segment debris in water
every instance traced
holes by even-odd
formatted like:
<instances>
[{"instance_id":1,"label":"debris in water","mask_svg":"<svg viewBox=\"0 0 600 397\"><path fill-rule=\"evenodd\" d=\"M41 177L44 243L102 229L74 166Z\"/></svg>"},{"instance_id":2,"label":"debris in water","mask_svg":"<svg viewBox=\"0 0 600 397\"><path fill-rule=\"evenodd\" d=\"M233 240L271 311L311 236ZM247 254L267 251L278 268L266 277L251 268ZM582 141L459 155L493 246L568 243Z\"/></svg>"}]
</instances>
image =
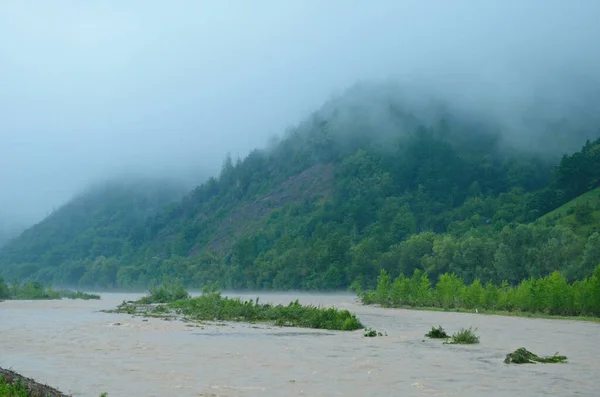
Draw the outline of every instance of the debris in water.
<instances>
[{"instance_id":1,"label":"debris in water","mask_svg":"<svg viewBox=\"0 0 600 397\"><path fill-rule=\"evenodd\" d=\"M364 337L370 337L383 336L385 335L380 332L375 330L376 329L370 328L366 328L364 331ZM387 337L387 334L386 335Z\"/></svg>"},{"instance_id":2,"label":"debris in water","mask_svg":"<svg viewBox=\"0 0 600 397\"><path fill-rule=\"evenodd\" d=\"M546 357L540 357L524 348L518 348L515 352L507 354L504 363L508 364L512 363L517 364L528 364L526 363L535 364L536 362L543 363L562 363L567 361L567 356L560 356L556 352L554 356Z\"/></svg>"}]
</instances>

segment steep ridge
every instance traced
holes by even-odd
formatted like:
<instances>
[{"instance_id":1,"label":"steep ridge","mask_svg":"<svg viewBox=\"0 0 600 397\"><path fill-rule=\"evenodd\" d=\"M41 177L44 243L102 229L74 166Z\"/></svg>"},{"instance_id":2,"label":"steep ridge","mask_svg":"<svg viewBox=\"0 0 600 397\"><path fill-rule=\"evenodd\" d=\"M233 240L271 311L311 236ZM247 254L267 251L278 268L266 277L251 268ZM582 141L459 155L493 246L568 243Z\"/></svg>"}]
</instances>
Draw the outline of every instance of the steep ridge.
<instances>
[{"instance_id":1,"label":"steep ridge","mask_svg":"<svg viewBox=\"0 0 600 397\"><path fill-rule=\"evenodd\" d=\"M289 178L280 185L263 196L251 202L243 204L232 211L225 219L218 223L212 236L214 236L208 244L208 249L222 255L230 252L235 241L242 235L253 232L260 227L260 223L264 218L275 210L296 203L320 197L325 200L329 199L333 193L334 187L334 166L330 164L317 164L298 174ZM195 252L202 250L202 246L195 244Z\"/></svg>"}]
</instances>

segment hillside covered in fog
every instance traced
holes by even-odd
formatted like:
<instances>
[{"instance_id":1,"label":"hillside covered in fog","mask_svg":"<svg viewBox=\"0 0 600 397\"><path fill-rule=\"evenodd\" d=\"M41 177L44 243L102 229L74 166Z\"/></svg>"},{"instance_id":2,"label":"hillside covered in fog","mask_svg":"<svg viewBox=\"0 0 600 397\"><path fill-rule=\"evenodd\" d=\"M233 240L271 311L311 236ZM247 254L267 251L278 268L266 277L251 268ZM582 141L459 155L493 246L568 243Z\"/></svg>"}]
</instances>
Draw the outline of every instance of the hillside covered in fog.
<instances>
[{"instance_id":1,"label":"hillside covered in fog","mask_svg":"<svg viewBox=\"0 0 600 397\"><path fill-rule=\"evenodd\" d=\"M225 158L219 177L211 178L179 199L178 190L166 184L115 183L84 192L0 250L0 273L8 278L39 279L58 285L104 288L144 287L168 278L178 278L189 287L199 287L212 280L227 288L324 290L346 288L355 282L372 287L382 268L392 275L411 275L416 268L427 271L433 279L443 272L454 272L469 282L475 280L515 283L526 277L544 275L557 269L570 279L585 277L600 261L600 190L600 155L599 126L593 118L557 119L550 117L520 117L519 125L506 123L486 113L431 99L391 85L362 84L336 96L263 149L256 149L244 158ZM587 192L587 198L571 208L568 203ZM529 135L523 137L522 128L528 128Z\"/></svg>"}]
</instances>

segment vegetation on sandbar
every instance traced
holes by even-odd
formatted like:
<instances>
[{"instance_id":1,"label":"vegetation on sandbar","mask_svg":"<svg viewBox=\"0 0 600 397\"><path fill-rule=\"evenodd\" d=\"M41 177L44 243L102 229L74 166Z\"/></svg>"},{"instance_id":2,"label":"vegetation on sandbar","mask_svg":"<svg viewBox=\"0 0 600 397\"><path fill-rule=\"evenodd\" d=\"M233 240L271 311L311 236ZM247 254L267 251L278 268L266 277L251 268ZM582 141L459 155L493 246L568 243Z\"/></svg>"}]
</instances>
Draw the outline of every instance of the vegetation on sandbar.
<instances>
[{"instance_id":1,"label":"vegetation on sandbar","mask_svg":"<svg viewBox=\"0 0 600 397\"><path fill-rule=\"evenodd\" d=\"M363 304L378 304L384 307L438 308L447 310L458 309L484 311L499 311L545 315L572 316L589 316L600 317L600 264L592 276L570 284L558 270L544 277L524 279L519 284L512 286L505 281L499 286L489 282L484 285L476 278L469 286L458 275L445 273L441 275L436 285L432 285L427 273L416 269L412 277L408 278L401 274L394 279L386 272L382 270L379 276L376 289L362 292L357 288L359 297Z\"/></svg>"},{"instance_id":2,"label":"vegetation on sandbar","mask_svg":"<svg viewBox=\"0 0 600 397\"><path fill-rule=\"evenodd\" d=\"M15 281L10 285L6 283L2 277L0 277L0 300L50 300L66 298L71 299L82 299L86 300L93 299L101 299L99 295L86 293L80 291L64 290L55 290L50 286L46 287L43 283L36 281L21 284Z\"/></svg>"},{"instance_id":3,"label":"vegetation on sandbar","mask_svg":"<svg viewBox=\"0 0 600 397\"><path fill-rule=\"evenodd\" d=\"M351 331L360 329L364 327L358 318L347 310L339 310L335 308L326 308L309 305L301 305L297 300L286 305L275 305L268 303L259 303L259 299L243 301L239 298L223 297L217 284L209 285L204 287L200 296L191 298L180 285L173 284L166 284L159 287L153 288L150 295L135 302L124 302L114 312L160 317L173 317L177 315L183 316L186 320L197 321L219 321L256 322L271 322L278 326L301 327L308 328ZM151 305L155 302L162 302L157 305Z\"/></svg>"},{"instance_id":4,"label":"vegetation on sandbar","mask_svg":"<svg viewBox=\"0 0 600 397\"><path fill-rule=\"evenodd\" d=\"M468 329L462 328L457 332L452 335L449 340L443 343L445 344L479 344L479 337L475 334L475 330L470 327Z\"/></svg>"},{"instance_id":5,"label":"vegetation on sandbar","mask_svg":"<svg viewBox=\"0 0 600 397\"><path fill-rule=\"evenodd\" d=\"M146 304L160 303L161 304L167 303L183 299L191 298L189 294L181 284L174 282L164 282L164 283L150 288L149 295L146 296L137 301L137 303Z\"/></svg>"},{"instance_id":6,"label":"vegetation on sandbar","mask_svg":"<svg viewBox=\"0 0 600 397\"><path fill-rule=\"evenodd\" d=\"M558 355L556 352L555 355L548 357L540 357L524 348L518 348L515 352L507 354L504 363L509 364L511 363L516 364L535 364L536 362L543 363L563 363L567 361L567 357Z\"/></svg>"}]
</instances>

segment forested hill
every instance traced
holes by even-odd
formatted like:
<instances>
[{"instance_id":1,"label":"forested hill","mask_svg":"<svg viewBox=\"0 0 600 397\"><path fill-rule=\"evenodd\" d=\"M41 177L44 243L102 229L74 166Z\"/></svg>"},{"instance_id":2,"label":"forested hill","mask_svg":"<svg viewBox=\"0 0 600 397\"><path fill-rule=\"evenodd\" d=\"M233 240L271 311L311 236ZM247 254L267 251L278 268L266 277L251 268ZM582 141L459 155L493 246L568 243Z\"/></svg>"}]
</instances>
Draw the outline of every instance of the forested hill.
<instances>
[{"instance_id":1,"label":"forested hill","mask_svg":"<svg viewBox=\"0 0 600 397\"><path fill-rule=\"evenodd\" d=\"M243 159L226 158L219 176L211 179L170 205L159 197L139 213L131 195L89 193L74 200L0 251L0 271L7 277L36 278L62 285L102 288L143 287L166 278L178 278L190 288L217 280L223 288L282 289L340 289L357 282L364 286L373 286L381 268L393 276L402 273L409 276L416 269L426 270L434 281L440 273L453 272L465 279L515 283L526 277L544 275L558 268L570 279L585 277L600 261L597 200L565 212L564 216L577 215L575 223L563 221L562 214L539 218L600 185L600 140L585 142L585 137L598 137L597 128L570 130L564 122L562 131L533 129L539 143L559 135L583 150L560 157L545 154L544 148L521 146L497 123L475 115L451 111L443 106L411 107L385 96L356 100L351 95L333 100L264 150L255 150Z\"/></svg>"},{"instance_id":2,"label":"forested hill","mask_svg":"<svg viewBox=\"0 0 600 397\"><path fill-rule=\"evenodd\" d=\"M20 279L31 277L58 281L63 278L73 283L80 280L86 273L89 258L108 257L120 257L131 254L132 250L127 238L135 229L141 223L168 204L178 200L186 193L182 185L169 180L157 180L137 178L123 178L93 185L51 214L41 222L26 230L17 238L7 243L0 253L0 263L3 274Z\"/></svg>"}]
</instances>

